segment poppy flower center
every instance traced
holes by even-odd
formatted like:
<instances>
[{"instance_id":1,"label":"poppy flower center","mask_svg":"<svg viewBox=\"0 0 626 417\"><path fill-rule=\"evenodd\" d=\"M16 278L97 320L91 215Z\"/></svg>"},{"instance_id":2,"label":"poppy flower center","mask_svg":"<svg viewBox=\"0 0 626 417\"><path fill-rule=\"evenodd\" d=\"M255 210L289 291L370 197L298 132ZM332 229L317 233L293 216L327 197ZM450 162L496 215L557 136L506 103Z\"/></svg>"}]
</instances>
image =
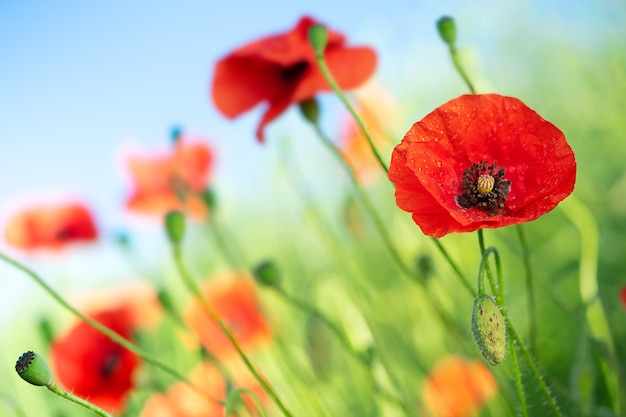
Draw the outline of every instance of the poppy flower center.
<instances>
[{"instance_id":1,"label":"poppy flower center","mask_svg":"<svg viewBox=\"0 0 626 417\"><path fill-rule=\"evenodd\" d=\"M475 163L466 169L462 179L461 190L461 194L456 197L456 201L459 206L467 209L474 207L486 212L491 216L500 214L510 190L510 181L504 178L505 170L494 162L490 164L482 159L479 163Z\"/></svg>"},{"instance_id":2,"label":"poppy flower center","mask_svg":"<svg viewBox=\"0 0 626 417\"><path fill-rule=\"evenodd\" d=\"M305 61L300 61L295 64L288 67L283 70L281 74L281 77L284 82L292 81L300 78L303 73L308 69L309 63Z\"/></svg>"},{"instance_id":3,"label":"poppy flower center","mask_svg":"<svg viewBox=\"0 0 626 417\"><path fill-rule=\"evenodd\" d=\"M100 366L99 373L101 377L106 378L110 377L116 372L119 367L121 363L121 352L116 350L109 353L103 360Z\"/></svg>"}]
</instances>

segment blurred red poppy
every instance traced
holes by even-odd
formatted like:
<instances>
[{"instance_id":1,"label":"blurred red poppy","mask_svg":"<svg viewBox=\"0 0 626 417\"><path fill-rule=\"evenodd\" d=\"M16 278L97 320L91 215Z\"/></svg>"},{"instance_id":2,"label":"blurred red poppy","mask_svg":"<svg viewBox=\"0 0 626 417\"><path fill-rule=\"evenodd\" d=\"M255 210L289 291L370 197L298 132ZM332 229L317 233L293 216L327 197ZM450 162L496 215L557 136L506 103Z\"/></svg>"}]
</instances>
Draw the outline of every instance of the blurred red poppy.
<instances>
[{"instance_id":1,"label":"blurred red poppy","mask_svg":"<svg viewBox=\"0 0 626 417\"><path fill-rule=\"evenodd\" d=\"M225 415L225 408L218 401L224 402L226 398L227 383L220 371L211 363L205 362L194 369L189 378L196 386L202 388L210 397L199 394L195 389L185 382L178 382L174 384L165 392L152 395L146 402L139 417L221 417ZM261 387L251 375L243 366L241 362L236 362L235 368L231 365L228 370L231 378L232 388L240 388L254 392L261 401L266 399L265 393ZM248 393L242 395L251 415L256 415L253 402L249 400Z\"/></svg>"},{"instance_id":2,"label":"blurred red poppy","mask_svg":"<svg viewBox=\"0 0 626 417\"><path fill-rule=\"evenodd\" d=\"M51 358L58 381L64 388L83 398L88 398L91 402L108 411L115 412L122 410L127 396L133 387L133 375L139 366L140 361L138 357L99 332L84 322L79 322L64 335L53 341L51 349ZM132 315L129 309L123 308L116 308L97 313L91 316L96 321L114 331L124 338L131 339L134 326L131 320Z\"/></svg>"},{"instance_id":3,"label":"blurred red poppy","mask_svg":"<svg viewBox=\"0 0 626 417\"><path fill-rule=\"evenodd\" d=\"M269 339L270 335L269 325L260 308L254 281L248 277L230 276L222 276L207 281L202 290L203 296L206 301L220 317L220 318L229 328L242 349L247 350ZM184 313L184 319L188 326L197 334L205 348L218 357L222 358L236 352L231 343L223 333L216 322L212 320L200 302L194 298L188 306Z\"/></svg>"},{"instance_id":4,"label":"blurred red poppy","mask_svg":"<svg viewBox=\"0 0 626 417\"><path fill-rule=\"evenodd\" d=\"M494 396L498 389L497 382L489 370L482 362L474 360L467 360L454 356L448 356L436 364L429 375L423 389L423 396L426 407L425 415L429 417L466 417L474 415L483 405L487 401Z\"/></svg>"},{"instance_id":5,"label":"blurred red poppy","mask_svg":"<svg viewBox=\"0 0 626 417\"><path fill-rule=\"evenodd\" d=\"M226 56L217 63L212 84L212 98L219 111L229 118L234 118L263 102L267 102L268 106L256 131L256 136L260 143L264 141L264 127L275 119L291 105L313 98L317 93L331 90L317 66L314 51L308 40L308 30L316 21L309 17L302 17L294 28L285 33L269 36L245 45ZM372 48L366 47L348 47L344 36L329 29L325 58L332 74L342 89L353 89L364 83L374 72L376 65L376 55Z\"/></svg>"},{"instance_id":6,"label":"blurred red poppy","mask_svg":"<svg viewBox=\"0 0 626 417\"><path fill-rule=\"evenodd\" d=\"M463 95L444 104L413 125L393 152L388 178L396 185L396 202L400 208L411 213L414 221L427 236L440 237L452 232L468 232L483 228L494 228L531 221L550 211L573 191L576 177L576 164L573 152L560 130L516 98L489 94L485 95Z\"/></svg>"},{"instance_id":7,"label":"blurred red poppy","mask_svg":"<svg viewBox=\"0 0 626 417\"><path fill-rule=\"evenodd\" d=\"M625 309L626 307L626 287L623 287L620 291L619 295L622 303Z\"/></svg>"},{"instance_id":8,"label":"blurred red poppy","mask_svg":"<svg viewBox=\"0 0 626 417\"><path fill-rule=\"evenodd\" d=\"M87 242L97 240L98 234L94 220L87 207L79 203L69 203L59 205L30 208L21 212L10 218L5 231L6 242L14 246L25 250L48 249L59 249L71 243L78 242Z\"/></svg>"},{"instance_id":9,"label":"blurred red poppy","mask_svg":"<svg viewBox=\"0 0 626 417\"><path fill-rule=\"evenodd\" d=\"M213 154L210 148L203 142L190 142L183 137L177 141L173 150L161 156L145 157L133 157L129 160L128 165L133 181L134 189L126 203L126 207L132 211L161 216L170 211L175 210L184 211L197 217L203 217L207 214L205 205L200 196L207 186L213 161Z\"/></svg>"}]
</instances>

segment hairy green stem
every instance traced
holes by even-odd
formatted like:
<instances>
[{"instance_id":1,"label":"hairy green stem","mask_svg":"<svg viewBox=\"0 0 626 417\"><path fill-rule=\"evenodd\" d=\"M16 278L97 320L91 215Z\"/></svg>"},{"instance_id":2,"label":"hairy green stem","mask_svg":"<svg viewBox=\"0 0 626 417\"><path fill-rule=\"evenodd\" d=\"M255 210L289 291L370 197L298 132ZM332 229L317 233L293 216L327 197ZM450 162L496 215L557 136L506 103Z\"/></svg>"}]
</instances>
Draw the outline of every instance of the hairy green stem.
<instances>
[{"instance_id":1,"label":"hairy green stem","mask_svg":"<svg viewBox=\"0 0 626 417\"><path fill-rule=\"evenodd\" d=\"M525 233L522 225L516 225L516 229L522 251L522 256L525 272L525 279L527 294L528 331L530 348L531 352L536 352L536 347L537 327L539 324L536 313L534 282L532 268L530 258L530 252Z\"/></svg>"},{"instance_id":2,"label":"hairy green stem","mask_svg":"<svg viewBox=\"0 0 626 417\"><path fill-rule=\"evenodd\" d=\"M104 417L113 417L113 415L107 412L94 404L79 397L62 389L56 383L52 382L46 386L50 391L58 395L63 398L80 405L86 408L94 413Z\"/></svg>"},{"instance_id":3,"label":"hairy green stem","mask_svg":"<svg viewBox=\"0 0 626 417\"><path fill-rule=\"evenodd\" d=\"M524 389L521 377L521 374L518 357L517 356L517 349L513 340L509 338L509 346L513 363L513 370L516 376L516 387L518 395L520 402L520 406L523 416L524 417L529 417L528 410Z\"/></svg>"},{"instance_id":4,"label":"hairy green stem","mask_svg":"<svg viewBox=\"0 0 626 417\"><path fill-rule=\"evenodd\" d=\"M485 271L489 280L490 284L496 295L496 300L499 307L505 320L508 335L512 340L510 344L511 350L516 346L521 352L527 362L532 374L555 416L559 417L563 417L549 389L538 370L532 357L527 349L522 342L509 318L504 296L501 266L498 261L496 264L497 270L497 282L494 282L493 276L487 263L485 266ZM478 233L478 237L481 256L486 252L484 239L483 230L479 228ZM522 383L520 372L516 372L516 384L521 385Z\"/></svg>"}]
</instances>

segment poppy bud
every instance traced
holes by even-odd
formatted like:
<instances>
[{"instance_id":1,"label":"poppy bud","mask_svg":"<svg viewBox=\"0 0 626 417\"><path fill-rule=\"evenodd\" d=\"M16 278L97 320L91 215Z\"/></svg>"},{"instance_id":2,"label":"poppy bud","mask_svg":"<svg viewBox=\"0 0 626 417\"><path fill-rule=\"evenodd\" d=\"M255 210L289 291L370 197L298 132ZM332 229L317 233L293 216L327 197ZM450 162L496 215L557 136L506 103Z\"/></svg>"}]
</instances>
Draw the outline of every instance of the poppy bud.
<instances>
[{"instance_id":1,"label":"poppy bud","mask_svg":"<svg viewBox=\"0 0 626 417\"><path fill-rule=\"evenodd\" d=\"M265 260L255 266L252 272L255 279L257 283L267 286L272 287L279 288L281 279L279 270L275 263L269 260Z\"/></svg>"},{"instance_id":2,"label":"poppy bud","mask_svg":"<svg viewBox=\"0 0 626 417\"><path fill-rule=\"evenodd\" d=\"M325 26L318 24L313 24L309 29L308 33L309 41L316 53L317 57L323 56L324 51L328 42L328 32Z\"/></svg>"},{"instance_id":3,"label":"poppy bud","mask_svg":"<svg viewBox=\"0 0 626 417\"><path fill-rule=\"evenodd\" d=\"M16 363L15 368L20 377L31 384L37 386L48 386L52 381L51 371L46 361L38 354L32 351L29 351L22 354Z\"/></svg>"},{"instance_id":4,"label":"poppy bud","mask_svg":"<svg viewBox=\"0 0 626 417\"><path fill-rule=\"evenodd\" d=\"M165 221L165 225L166 231L168 238L173 245L179 245L182 241L185 231L185 216L181 212L177 211L171 211L166 214Z\"/></svg>"},{"instance_id":5,"label":"poppy bud","mask_svg":"<svg viewBox=\"0 0 626 417\"><path fill-rule=\"evenodd\" d=\"M454 45L456 38L456 26L452 17L444 16L437 21L436 25L440 36L444 42L450 46Z\"/></svg>"},{"instance_id":6,"label":"poppy bud","mask_svg":"<svg viewBox=\"0 0 626 417\"><path fill-rule=\"evenodd\" d=\"M202 192L201 196L202 200L209 211L210 212L214 212L217 206L217 199L215 194L213 190L209 188Z\"/></svg>"},{"instance_id":7,"label":"poppy bud","mask_svg":"<svg viewBox=\"0 0 626 417\"><path fill-rule=\"evenodd\" d=\"M318 123L320 111L318 103L315 98L312 98L299 102L299 108L301 113L305 119L314 125Z\"/></svg>"},{"instance_id":8,"label":"poppy bud","mask_svg":"<svg viewBox=\"0 0 626 417\"><path fill-rule=\"evenodd\" d=\"M486 361L493 366L500 364L504 359L506 344L506 328L504 318L498 306L495 301L491 296L484 294L479 294L474 301L472 316L472 331L478 347Z\"/></svg>"}]
</instances>

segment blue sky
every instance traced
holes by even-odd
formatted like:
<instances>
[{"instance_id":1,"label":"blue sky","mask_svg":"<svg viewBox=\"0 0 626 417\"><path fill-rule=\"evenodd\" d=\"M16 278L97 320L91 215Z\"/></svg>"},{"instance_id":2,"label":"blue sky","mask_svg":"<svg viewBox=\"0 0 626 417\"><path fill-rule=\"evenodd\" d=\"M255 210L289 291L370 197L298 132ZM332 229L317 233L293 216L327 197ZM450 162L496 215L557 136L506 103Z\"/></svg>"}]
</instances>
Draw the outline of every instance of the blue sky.
<instances>
[{"instance_id":1,"label":"blue sky","mask_svg":"<svg viewBox=\"0 0 626 417\"><path fill-rule=\"evenodd\" d=\"M214 63L229 51L255 38L290 29L304 13L315 17L347 35L352 42L375 46L381 61L375 79L406 100L419 103L414 121L447 99L466 91L451 67L448 54L435 32L434 23L443 14L453 15L459 23L459 47L469 53L478 82L486 89L510 93L518 73L503 74L499 65L514 55L504 40L515 37L530 48L541 45L543 36L558 36L582 48L591 48L606 35L618 33L625 23L623 2L609 0L512 2L491 0L471 1L347 1L325 0L298 2L281 0L212 2L208 1L165 2L161 1L69 1L47 2L4 0L0 2L0 212L6 215L6 208L18 198L50 193L76 195L91 204L106 231L123 225L122 201L127 190L119 152L130 143L148 150L166 147L171 126L177 125L210 138L217 154L216 181L219 190L232 201L253 202L262 188L257 185L270 176L279 138L306 130L293 110L268 127L268 144L261 146L254 141L254 130L260 116L260 108L234 121L224 119L211 104L208 91ZM498 74L500 81L509 75L511 82L489 83L490 74ZM339 109L331 96L324 99L330 110Z\"/></svg>"}]
</instances>

